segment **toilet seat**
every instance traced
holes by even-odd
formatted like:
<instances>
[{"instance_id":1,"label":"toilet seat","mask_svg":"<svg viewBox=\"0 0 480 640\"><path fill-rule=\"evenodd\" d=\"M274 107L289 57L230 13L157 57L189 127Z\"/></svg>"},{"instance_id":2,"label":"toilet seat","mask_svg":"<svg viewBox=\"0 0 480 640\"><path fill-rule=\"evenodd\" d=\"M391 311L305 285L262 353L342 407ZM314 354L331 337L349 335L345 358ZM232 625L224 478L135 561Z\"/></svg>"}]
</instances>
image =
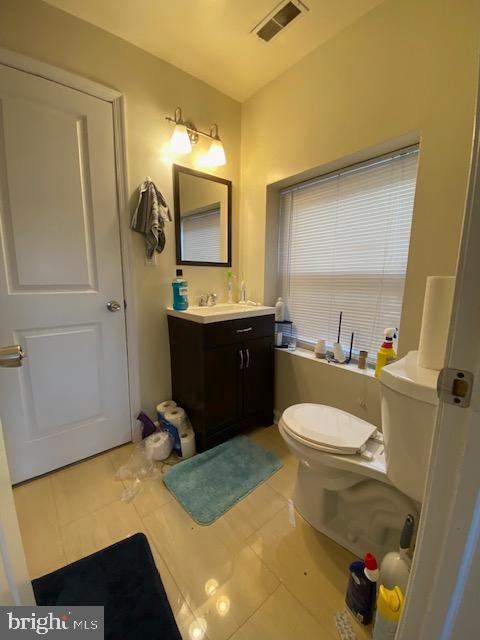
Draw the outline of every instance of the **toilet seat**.
<instances>
[{"instance_id":1,"label":"toilet seat","mask_svg":"<svg viewBox=\"0 0 480 640\"><path fill-rule=\"evenodd\" d=\"M324 405L309 403L302 403L287 408L282 415L283 426L291 437L312 448L331 453L345 455L355 455L372 435L376 431L376 427L357 417L336 408Z\"/></svg>"},{"instance_id":2,"label":"toilet seat","mask_svg":"<svg viewBox=\"0 0 480 640\"><path fill-rule=\"evenodd\" d=\"M372 454L372 458L368 460L364 459L360 453L348 454L327 451L313 446L309 443L293 436L292 432L288 430L282 417L278 424L280 433L296 457L308 463L313 469L320 465L324 468L330 468L343 471L379 481L387 485L391 484L386 474L386 469L384 445L371 439L366 442L365 449Z\"/></svg>"}]
</instances>

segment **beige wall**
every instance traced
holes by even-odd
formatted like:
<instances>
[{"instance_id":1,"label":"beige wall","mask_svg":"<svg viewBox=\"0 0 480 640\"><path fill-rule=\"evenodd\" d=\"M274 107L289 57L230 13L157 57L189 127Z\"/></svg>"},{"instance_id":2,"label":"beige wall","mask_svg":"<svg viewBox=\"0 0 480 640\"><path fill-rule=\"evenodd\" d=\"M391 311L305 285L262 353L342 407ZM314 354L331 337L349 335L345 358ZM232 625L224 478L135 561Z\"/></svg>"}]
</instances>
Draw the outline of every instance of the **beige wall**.
<instances>
[{"instance_id":1,"label":"beige wall","mask_svg":"<svg viewBox=\"0 0 480 640\"><path fill-rule=\"evenodd\" d=\"M233 181L234 242L233 247L234 261L238 261L238 215L240 127L240 104L191 76L112 35L37 0L0 0L0 45L78 74L113 88L125 94L127 115L127 149L130 193L132 207L136 201L136 188L148 174L156 183L169 203L173 206L170 159L165 157L165 148L173 127L165 121L165 115L172 115L176 106L181 105L185 115L203 131L216 121L224 143L228 164L214 173ZM134 273L138 304L137 313L140 344L140 380L143 409L151 413L157 402L170 396L170 359L165 307L171 303L171 281L175 276L174 223L168 226L166 250L157 258L157 266L145 266L142 237L134 233ZM205 291L215 291L221 299L226 299L226 268L184 267L184 274L189 281L191 300ZM176 162L196 168L200 151L207 151L206 143L202 142L191 156L177 157Z\"/></svg>"},{"instance_id":2,"label":"beige wall","mask_svg":"<svg viewBox=\"0 0 480 640\"><path fill-rule=\"evenodd\" d=\"M270 249L276 230L272 220L276 205L269 202L267 219L266 186L318 166L318 172L349 160L400 146L417 138L421 146L409 261L400 331L400 353L417 348L426 276L432 274L454 274L457 257L471 145L480 39L480 3L476 0L387 0L330 41L321 46L246 102L242 110L242 146L241 259L249 296L273 302L275 293L269 277L276 265ZM286 353L277 358L277 408L293 402L344 397L347 404L352 374L333 376L320 375L322 369Z\"/></svg>"},{"instance_id":3,"label":"beige wall","mask_svg":"<svg viewBox=\"0 0 480 640\"><path fill-rule=\"evenodd\" d=\"M312 402L330 405L351 413L377 426L381 427L380 404L380 392L378 381L373 377L321 361L312 360L297 355L293 356L285 350L276 350L275 357L275 367L276 371L275 390L276 401L275 406L277 417L288 407L299 402Z\"/></svg>"},{"instance_id":4,"label":"beige wall","mask_svg":"<svg viewBox=\"0 0 480 640\"><path fill-rule=\"evenodd\" d=\"M480 34L480 3L476 0L388 0L269 84L242 106L204 83L120 39L36 0L0 0L0 46L15 50L115 88L126 95L129 185L133 206L136 186L149 174L172 203L171 170L164 152L172 128L164 119L179 104L200 129L218 121L229 163L216 173L233 181L233 232L234 272L244 272L248 297L273 302L272 278L276 262L271 240L275 238L275 193L269 201L267 219L266 186L315 168L319 171L392 148L414 139L422 140L410 255L401 328L401 351L417 346L426 275L454 273L462 216L472 131ZM170 370L165 308L171 301L170 282L175 273L174 225L167 230L167 246L154 268L144 265L142 239L135 235L134 274L138 300L142 402L147 411L170 393ZM327 401L378 423L379 414L376 382L336 369L334 374L317 363L283 353L277 355L277 409L301 400ZM185 267L184 272L190 283L191 299L208 289L226 299L225 268ZM238 216L241 130L242 170L241 229ZM176 161L197 168L198 152ZM365 385L366 397L359 393Z\"/></svg>"}]
</instances>

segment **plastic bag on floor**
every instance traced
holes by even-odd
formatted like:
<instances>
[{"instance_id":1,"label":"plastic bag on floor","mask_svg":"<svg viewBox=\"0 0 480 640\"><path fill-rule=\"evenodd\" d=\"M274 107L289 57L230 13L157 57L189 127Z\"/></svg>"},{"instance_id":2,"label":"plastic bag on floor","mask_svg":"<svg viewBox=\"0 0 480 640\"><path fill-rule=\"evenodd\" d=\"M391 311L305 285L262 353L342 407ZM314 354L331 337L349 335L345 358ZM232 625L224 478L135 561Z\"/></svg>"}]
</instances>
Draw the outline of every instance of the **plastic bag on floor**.
<instances>
[{"instance_id":1,"label":"plastic bag on floor","mask_svg":"<svg viewBox=\"0 0 480 640\"><path fill-rule=\"evenodd\" d=\"M136 444L130 457L126 464L120 467L115 474L115 479L123 482L124 488L121 498L122 501L129 502L140 492L143 482L159 478L162 475L161 466L156 465L154 457L159 454L159 442L162 455L168 451L167 458L171 451L172 445L170 438L167 433L163 438L163 432L158 432ZM169 441L165 444L165 437Z\"/></svg>"}]
</instances>

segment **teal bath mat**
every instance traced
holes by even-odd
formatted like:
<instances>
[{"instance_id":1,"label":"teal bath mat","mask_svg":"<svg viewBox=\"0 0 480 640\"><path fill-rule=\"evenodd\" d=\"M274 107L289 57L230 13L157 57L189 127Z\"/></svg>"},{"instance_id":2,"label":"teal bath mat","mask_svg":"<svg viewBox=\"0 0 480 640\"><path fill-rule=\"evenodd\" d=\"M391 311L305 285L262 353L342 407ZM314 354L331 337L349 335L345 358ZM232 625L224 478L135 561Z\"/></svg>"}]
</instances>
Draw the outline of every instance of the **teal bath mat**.
<instances>
[{"instance_id":1,"label":"teal bath mat","mask_svg":"<svg viewBox=\"0 0 480 640\"><path fill-rule=\"evenodd\" d=\"M169 469L164 476L164 483L195 521L203 525L211 524L236 503L251 492L261 483L283 466L275 455L259 446L245 436L238 436L216 447L182 462Z\"/></svg>"}]
</instances>

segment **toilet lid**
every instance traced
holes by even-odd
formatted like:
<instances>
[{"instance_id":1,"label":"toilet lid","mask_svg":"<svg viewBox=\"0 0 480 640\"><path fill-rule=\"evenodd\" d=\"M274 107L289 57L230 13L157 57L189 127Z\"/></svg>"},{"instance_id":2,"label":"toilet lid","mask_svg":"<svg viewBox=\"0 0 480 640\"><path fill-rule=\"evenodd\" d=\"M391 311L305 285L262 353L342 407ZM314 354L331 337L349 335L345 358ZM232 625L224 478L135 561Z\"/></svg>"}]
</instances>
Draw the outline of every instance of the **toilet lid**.
<instances>
[{"instance_id":1,"label":"toilet lid","mask_svg":"<svg viewBox=\"0 0 480 640\"><path fill-rule=\"evenodd\" d=\"M305 403L291 406L282 415L283 423L292 436L306 443L310 443L319 449L334 453L355 454L375 432L376 427L344 411L325 405Z\"/></svg>"}]
</instances>

